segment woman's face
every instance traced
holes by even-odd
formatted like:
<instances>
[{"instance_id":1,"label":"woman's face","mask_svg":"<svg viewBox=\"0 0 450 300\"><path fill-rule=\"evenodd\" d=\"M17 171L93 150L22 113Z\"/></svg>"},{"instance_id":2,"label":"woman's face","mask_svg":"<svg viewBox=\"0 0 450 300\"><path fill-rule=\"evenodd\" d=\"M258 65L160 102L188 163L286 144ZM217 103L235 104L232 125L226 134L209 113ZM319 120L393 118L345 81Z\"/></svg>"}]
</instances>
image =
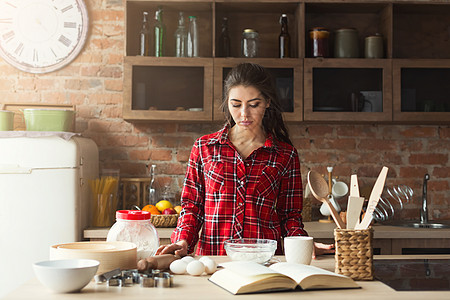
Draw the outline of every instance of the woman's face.
<instances>
[{"instance_id":1,"label":"woman's face","mask_svg":"<svg viewBox=\"0 0 450 300\"><path fill-rule=\"evenodd\" d=\"M241 129L247 130L262 127L262 122L266 109L270 106L267 100L263 98L259 90L252 86L247 86L239 85L230 89L228 97L228 108L233 119L237 126Z\"/></svg>"}]
</instances>

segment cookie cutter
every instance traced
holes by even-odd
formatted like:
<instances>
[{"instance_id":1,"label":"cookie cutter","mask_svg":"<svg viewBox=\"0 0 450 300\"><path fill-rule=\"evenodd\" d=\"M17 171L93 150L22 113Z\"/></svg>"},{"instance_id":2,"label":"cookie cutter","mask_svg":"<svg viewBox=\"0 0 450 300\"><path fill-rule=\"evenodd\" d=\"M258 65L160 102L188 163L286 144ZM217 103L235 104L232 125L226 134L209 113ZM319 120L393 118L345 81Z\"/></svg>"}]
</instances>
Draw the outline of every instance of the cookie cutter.
<instances>
[{"instance_id":1,"label":"cookie cutter","mask_svg":"<svg viewBox=\"0 0 450 300\"><path fill-rule=\"evenodd\" d=\"M167 288L172 286L173 284L173 275L167 272L161 272L158 270L153 270L158 272L156 272L140 274L140 283L141 287L150 287Z\"/></svg>"},{"instance_id":2,"label":"cookie cutter","mask_svg":"<svg viewBox=\"0 0 450 300\"><path fill-rule=\"evenodd\" d=\"M100 274L94 276L94 279L97 284L106 282L113 277L121 274L121 270L118 268L107 272Z\"/></svg>"},{"instance_id":3,"label":"cookie cutter","mask_svg":"<svg viewBox=\"0 0 450 300\"><path fill-rule=\"evenodd\" d=\"M159 288L167 288L172 286L173 282L173 275L167 272L163 272L159 274L159 276L154 278L155 280L155 286Z\"/></svg>"}]
</instances>

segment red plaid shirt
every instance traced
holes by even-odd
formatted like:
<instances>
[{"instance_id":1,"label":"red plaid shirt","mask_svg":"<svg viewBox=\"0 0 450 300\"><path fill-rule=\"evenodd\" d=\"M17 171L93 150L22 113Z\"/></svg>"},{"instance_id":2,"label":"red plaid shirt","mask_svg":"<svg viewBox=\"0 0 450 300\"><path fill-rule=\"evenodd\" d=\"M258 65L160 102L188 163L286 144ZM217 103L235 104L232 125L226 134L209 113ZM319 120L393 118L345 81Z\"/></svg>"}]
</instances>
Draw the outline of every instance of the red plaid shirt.
<instances>
[{"instance_id":1,"label":"red plaid shirt","mask_svg":"<svg viewBox=\"0 0 450 300\"><path fill-rule=\"evenodd\" d=\"M192 252L198 240L197 255L226 255L223 245L225 240L232 238L261 238L278 240L278 254L281 254L281 236L306 235L301 219L302 199L302 184L298 154L295 148L286 143L274 141L270 135L263 146L252 153L247 159L243 160L228 138L228 126L218 132L201 137L195 142L190 157L181 198L183 208L177 226L171 236L172 243L183 239L188 242L189 247L188 251ZM198 233L201 229L200 239Z\"/></svg>"}]
</instances>

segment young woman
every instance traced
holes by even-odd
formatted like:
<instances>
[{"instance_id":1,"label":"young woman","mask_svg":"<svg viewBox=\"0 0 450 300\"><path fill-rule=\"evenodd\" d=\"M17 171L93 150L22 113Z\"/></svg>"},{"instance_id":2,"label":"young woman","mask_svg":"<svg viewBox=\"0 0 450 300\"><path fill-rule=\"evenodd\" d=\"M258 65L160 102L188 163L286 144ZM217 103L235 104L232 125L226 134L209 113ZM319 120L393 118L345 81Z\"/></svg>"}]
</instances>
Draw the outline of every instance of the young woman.
<instances>
[{"instance_id":1,"label":"young woman","mask_svg":"<svg viewBox=\"0 0 450 300\"><path fill-rule=\"evenodd\" d=\"M302 200L302 184L298 154L289 137L282 115L272 78L266 69L256 64L243 63L232 69L225 81L223 106L226 119L226 123L222 130L199 138L195 143L191 152L181 198L182 209L177 227L171 235L172 244L160 246L156 254L173 253L183 256L192 252L197 244L196 255L225 255L224 241L231 238L260 238L278 240L277 254L281 254L281 238L285 236L307 235L301 220ZM321 245L316 245L316 254L332 251L332 245Z\"/></svg>"}]
</instances>

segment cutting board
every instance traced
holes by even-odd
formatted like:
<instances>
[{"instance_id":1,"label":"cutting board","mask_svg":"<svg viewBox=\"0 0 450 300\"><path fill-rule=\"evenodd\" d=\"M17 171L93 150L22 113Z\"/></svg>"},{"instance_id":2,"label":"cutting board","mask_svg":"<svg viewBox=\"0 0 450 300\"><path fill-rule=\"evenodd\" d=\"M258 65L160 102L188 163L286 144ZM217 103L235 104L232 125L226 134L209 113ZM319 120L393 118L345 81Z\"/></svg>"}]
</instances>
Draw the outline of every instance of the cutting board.
<instances>
[{"instance_id":1,"label":"cutting board","mask_svg":"<svg viewBox=\"0 0 450 300\"><path fill-rule=\"evenodd\" d=\"M12 111L15 113L14 118L14 131L22 131L26 130L26 127L23 113L23 109L29 109L27 108L36 109L58 109L75 110L75 105L65 104L59 104L35 103L37 104L31 103L22 104L18 103L5 103L1 108L4 110ZM75 124L73 125L74 130L75 132ZM75 118L73 122L75 123Z\"/></svg>"}]
</instances>

